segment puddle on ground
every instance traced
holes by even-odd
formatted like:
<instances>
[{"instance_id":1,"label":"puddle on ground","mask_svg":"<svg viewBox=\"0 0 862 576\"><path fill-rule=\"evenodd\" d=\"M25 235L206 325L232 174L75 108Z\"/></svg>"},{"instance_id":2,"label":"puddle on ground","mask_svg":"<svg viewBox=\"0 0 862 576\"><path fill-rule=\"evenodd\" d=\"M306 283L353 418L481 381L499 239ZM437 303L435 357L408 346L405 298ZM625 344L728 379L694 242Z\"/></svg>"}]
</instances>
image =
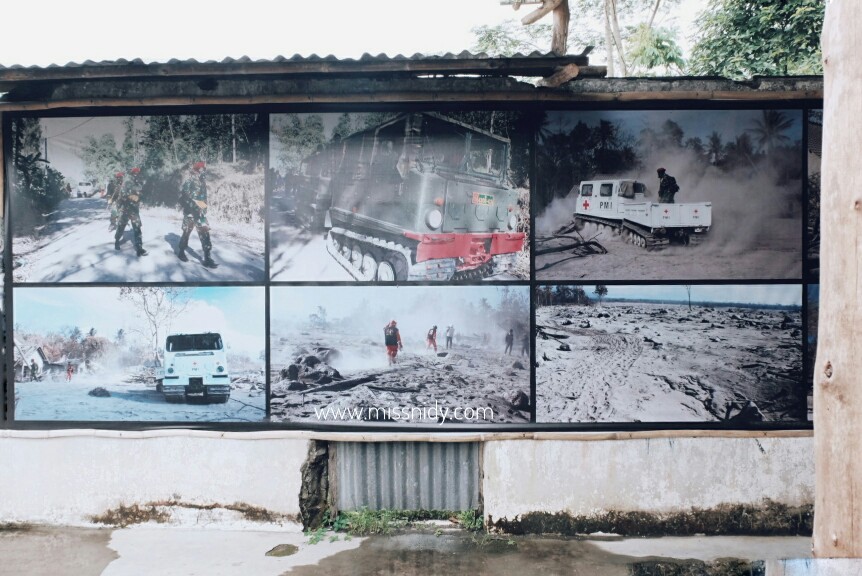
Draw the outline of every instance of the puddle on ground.
<instances>
[{"instance_id":1,"label":"puddle on ground","mask_svg":"<svg viewBox=\"0 0 862 576\"><path fill-rule=\"evenodd\" d=\"M108 529L94 529L33 527L22 530L0 531L0 574L40 574L55 576L99 576L111 562L119 557L108 545L113 531Z\"/></svg>"},{"instance_id":2,"label":"puddle on ground","mask_svg":"<svg viewBox=\"0 0 862 576\"><path fill-rule=\"evenodd\" d=\"M554 537L496 537L491 541L484 535L406 533L393 536L367 538L358 548L336 554L322 560L316 565L295 568L287 574L294 576L344 575L357 576L384 574L419 575L508 575L538 574L547 575L618 576L756 576L764 575L764 562L738 559L689 560L655 557L637 557L620 555L604 550L592 541Z\"/></svg>"}]
</instances>

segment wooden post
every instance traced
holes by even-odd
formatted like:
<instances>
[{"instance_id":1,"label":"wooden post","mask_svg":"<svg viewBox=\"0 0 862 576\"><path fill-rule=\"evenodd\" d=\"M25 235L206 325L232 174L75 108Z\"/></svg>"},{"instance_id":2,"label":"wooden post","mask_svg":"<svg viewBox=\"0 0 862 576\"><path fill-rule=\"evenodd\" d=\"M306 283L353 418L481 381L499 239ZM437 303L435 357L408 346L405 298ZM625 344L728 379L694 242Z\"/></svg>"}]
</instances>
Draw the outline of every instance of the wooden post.
<instances>
[{"instance_id":1,"label":"wooden post","mask_svg":"<svg viewBox=\"0 0 862 576\"><path fill-rule=\"evenodd\" d=\"M862 14L862 4L856 0L834 0L827 5L822 42L825 76L821 216L822 241L821 246L819 333L814 382L814 413L816 477L813 555L820 558L862 557L862 252L862 164L859 153L859 143L862 132Z\"/></svg>"},{"instance_id":2,"label":"wooden post","mask_svg":"<svg viewBox=\"0 0 862 576\"><path fill-rule=\"evenodd\" d=\"M553 10L553 31L551 51L557 55L562 56L567 53L567 42L570 13L568 0L564 0Z\"/></svg>"}]
</instances>

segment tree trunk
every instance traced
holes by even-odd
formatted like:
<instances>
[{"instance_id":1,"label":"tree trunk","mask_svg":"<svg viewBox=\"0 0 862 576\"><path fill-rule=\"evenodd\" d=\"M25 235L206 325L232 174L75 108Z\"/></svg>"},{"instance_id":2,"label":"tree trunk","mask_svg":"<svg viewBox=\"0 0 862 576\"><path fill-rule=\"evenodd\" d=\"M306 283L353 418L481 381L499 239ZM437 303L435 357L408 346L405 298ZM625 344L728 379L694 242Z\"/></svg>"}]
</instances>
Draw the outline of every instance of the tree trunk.
<instances>
[{"instance_id":1,"label":"tree trunk","mask_svg":"<svg viewBox=\"0 0 862 576\"><path fill-rule=\"evenodd\" d=\"M656 0L656 2L652 11L648 24L648 28L652 28L656 16L659 8L660 6L661 0Z\"/></svg>"},{"instance_id":2,"label":"tree trunk","mask_svg":"<svg viewBox=\"0 0 862 576\"><path fill-rule=\"evenodd\" d=\"M605 0L604 4L605 20L605 41L607 57L607 74L610 78L615 76L615 71L613 51L613 45L610 22L610 14L611 10L610 5L611 0Z\"/></svg>"},{"instance_id":3,"label":"tree trunk","mask_svg":"<svg viewBox=\"0 0 862 576\"><path fill-rule=\"evenodd\" d=\"M824 96L821 220L821 281L818 346L814 372L815 484L814 553L816 557L862 557L862 353L862 307L862 253L862 167L858 160L859 133L862 128L862 61L858 56L862 50L862 4L855 0L834 0L827 5L822 40L824 63Z\"/></svg>"},{"instance_id":4,"label":"tree trunk","mask_svg":"<svg viewBox=\"0 0 862 576\"><path fill-rule=\"evenodd\" d=\"M567 43L570 14L568 0L563 0L561 4L553 11L553 32L551 50L555 55L564 56L567 52Z\"/></svg>"},{"instance_id":5,"label":"tree trunk","mask_svg":"<svg viewBox=\"0 0 862 576\"><path fill-rule=\"evenodd\" d=\"M617 0L608 0L608 5L610 8L609 18L611 25L611 29L613 36L614 43L616 47L619 58L622 77L628 77L628 72L619 26L619 22L617 8Z\"/></svg>"},{"instance_id":6,"label":"tree trunk","mask_svg":"<svg viewBox=\"0 0 862 576\"><path fill-rule=\"evenodd\" d=\"M232 147L232 164L235 164L237 161L237 143L236 132L235 115L231 114L231 125Z\"/></svg>"}]
</instances>

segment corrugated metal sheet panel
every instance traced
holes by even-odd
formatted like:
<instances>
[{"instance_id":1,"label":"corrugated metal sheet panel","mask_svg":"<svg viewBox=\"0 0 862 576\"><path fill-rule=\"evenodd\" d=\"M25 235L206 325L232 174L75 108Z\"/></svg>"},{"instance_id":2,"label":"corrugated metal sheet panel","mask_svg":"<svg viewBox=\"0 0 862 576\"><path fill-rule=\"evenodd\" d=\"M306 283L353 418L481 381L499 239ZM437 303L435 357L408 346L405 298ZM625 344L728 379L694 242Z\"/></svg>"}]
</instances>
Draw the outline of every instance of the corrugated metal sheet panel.
<instances>
[{"instance_id":1,"label":"corrugated metal sheet panel","mask_svg":"<svg viewBox=\"0 0 862 576\"><path fill-rule=\"evenodd\" d=\"M173 66L212 65L293 63L324 62L370 62L455 60L491 59L487 53L473 53L466 50L456 54L451 52L440 55L428 55L417 53L410 56L399 54L392 56L382 53L375 55L364 53L360 58L339 58L333 55L320 56L315 53L307 56L298 54L288 57L280 55L270 59L252 59L246 55L239 58L227 57L219 61L215 60L200 61L196 59L171 59L166 62L153 61L147 62L139 58L130 60L126 59L76 62L69 62L63 65L53 64L46 66L31 65L27 66L18 64L6 65L0 64L0 70L13 69L22 69L37 70L67 68L127 66L148 66L169 65ZM527 54L519 53L499 58L506 59L538 59L561 58L551 52L534 51ZM593 48L589 47L578 55L567 55L568 58L585 57Z\"/></svg>"},{"instance_id":2,"label":"corrugated metal sheet panel","mask_svg":"<svg viewBox=\"0 0 862 576\"><path fill-rule=\"evenodd\" d=\"M374 510L387 509L412 510L462 510L475 509L479 506L480 486L479 443L460 443L383 442L379 443L336 443L336 502L339 510L355 510L364 506Z\"/></svg>"}]
</instances>

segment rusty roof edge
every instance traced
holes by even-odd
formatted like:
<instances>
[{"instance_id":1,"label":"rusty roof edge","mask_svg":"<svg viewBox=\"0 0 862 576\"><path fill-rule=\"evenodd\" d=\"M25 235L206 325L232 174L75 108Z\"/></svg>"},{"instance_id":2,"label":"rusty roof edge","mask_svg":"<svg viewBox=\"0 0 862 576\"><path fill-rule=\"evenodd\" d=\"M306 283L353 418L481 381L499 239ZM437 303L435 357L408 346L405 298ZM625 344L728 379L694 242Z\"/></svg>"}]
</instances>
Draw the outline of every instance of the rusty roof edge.
<instances>
[{"instance_id":1,"label":"rusty roof edge","mask_svg":"<svg viewBox=\"0 0 862 576\"><path fill-rule=\"evenodd\" d=\"M476 70L484 73L506 75L508 68L553 69L567 64L588 65L587 51L581 54L560 56L535 52L527 55L521 54L505 57L494 57L466 52L436 56L415 55L411 57L399 55L393 57L364 55L358 59L338 59L332 56L320 57L313 55L309 57L276 58L272 60L230 59L202 62L193 59L146 63L139 59L79 63L71 62L63 66L51 65L46 67L0 66L0 82L8 83L47 80L65 80L156 77L174 77L208 75L254 74L258 75L285 74L365 73L370 69L383 72L443 73Z\"/></svg>"}]
</instances>

